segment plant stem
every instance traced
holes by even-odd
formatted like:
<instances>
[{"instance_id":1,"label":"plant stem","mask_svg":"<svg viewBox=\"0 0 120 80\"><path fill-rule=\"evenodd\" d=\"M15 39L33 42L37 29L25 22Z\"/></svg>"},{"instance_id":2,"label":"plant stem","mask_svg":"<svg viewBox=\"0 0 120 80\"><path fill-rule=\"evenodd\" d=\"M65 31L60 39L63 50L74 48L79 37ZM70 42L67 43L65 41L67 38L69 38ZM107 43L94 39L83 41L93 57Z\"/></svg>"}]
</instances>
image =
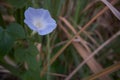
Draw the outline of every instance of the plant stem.
<instances>
[{"instance_id":1,"label":"plant stem","mask_svg":"<svg viewBox=\"0 0 120 80\"><path fill-rule=\"evenodd\" d=\"M51 57L50 50L50 38L48 34L47 37L47 51L48 49L47 54L48 52L47 59L47 63L48 67L47 76L47 80L50 80L50 74L49 76L50 70L50 55Z\"/></svg>"}]
</instances>

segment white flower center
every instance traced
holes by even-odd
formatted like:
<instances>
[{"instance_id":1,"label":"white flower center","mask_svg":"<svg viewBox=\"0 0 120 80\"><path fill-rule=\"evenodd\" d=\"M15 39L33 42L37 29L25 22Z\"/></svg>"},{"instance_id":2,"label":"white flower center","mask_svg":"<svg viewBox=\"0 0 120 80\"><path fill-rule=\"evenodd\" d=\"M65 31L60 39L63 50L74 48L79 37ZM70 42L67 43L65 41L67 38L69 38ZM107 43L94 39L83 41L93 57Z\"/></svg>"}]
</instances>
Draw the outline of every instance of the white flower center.
<instances>
[{"instance_id":1,"label":"white flower center","mask_svg":"<svg viewBox=\"0 0 120 80\"><path fill-rule=\"evenodd\" d=\"M44 25L40 22L42 21L37 21L33 24L38 28L42 28L43 26Z\"/></svg>"},{"instance_id":2,"label":"white flower center","mask_svg":"<svg viewBox=\"0 0 120 80\"><path fill-rule=\"evenodd\" d=\"M42 26L41 22L36 22L34 25L38 28L42 28L43 24Z\"/></svg>"},{"instance_id":3,"label":"white flower center","mask_svg":"<svg viewBox=\"0 0 120 80\"><path fill-rule=\"evenodd\" d=\"M33 24L35 24L33 25L39 29L41 29L45 28L45 26L44 21L40 20L41 19L36 19Z\"/></svg>"}]
</instances>

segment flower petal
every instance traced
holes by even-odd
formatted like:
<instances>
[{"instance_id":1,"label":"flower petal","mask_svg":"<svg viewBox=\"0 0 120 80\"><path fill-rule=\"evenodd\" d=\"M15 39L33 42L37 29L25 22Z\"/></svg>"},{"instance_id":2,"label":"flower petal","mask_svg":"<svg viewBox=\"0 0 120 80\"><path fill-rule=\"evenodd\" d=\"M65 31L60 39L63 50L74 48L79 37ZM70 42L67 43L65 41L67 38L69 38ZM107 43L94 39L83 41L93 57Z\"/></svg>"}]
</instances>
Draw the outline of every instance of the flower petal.
<instances>
[{"instance_id":1,"label":"flower petal","mask_svg":"<svg viewBox=\"0 0 120 80\"><path fill-rule=\"evenodd\" d=\"M25 19L24 22L28 25L31 30L37 31L37 28L30 22L28 21L30 20Z\"/></svg>"},{"instance_id":2,"label":"flower petal","mask_svg":"<svg viewBox=\"0 0 120 80\"><path fill-rule=\"evenodd\" d=\"M56 21L55 20L51 18L47 18L46 21L46 23L56 23Z\"/></svg>"},{"instance_id":3,"label":"flower petal","mask_svg":"<svg viewBox=\"0 0 120 80\"><path fill-rule=\"evenodd\" d=\"M46 35L50 33L55 29L57 24L55 23L51 24L47 24L46 28L38 31L39 34L42 35Z\"/></svg>"},{"instance_id":4,"label":"flower petal","mask_svg":"<svg viewBox=\"0 0 120 80\"><path fill-rule=\"evenodd\" d=\"M43 13L43 10L42 12L43 9L39 10L29 7L25 12L25 18L27 19L34 20L32 19L40 17Z\"/></svg>"},{"instance_id":5,"label":"flower petal","mask_svg":"<svg viewBox=\"0 0 120 80\"><path fill-rule=\"evenodd\" d=\"M50 14L48 10L45 10L41 8L42 9L36 9L29 7L25 12L25 18L31 19L40 18L51 18Z\"/></svg>"}]
</instances>

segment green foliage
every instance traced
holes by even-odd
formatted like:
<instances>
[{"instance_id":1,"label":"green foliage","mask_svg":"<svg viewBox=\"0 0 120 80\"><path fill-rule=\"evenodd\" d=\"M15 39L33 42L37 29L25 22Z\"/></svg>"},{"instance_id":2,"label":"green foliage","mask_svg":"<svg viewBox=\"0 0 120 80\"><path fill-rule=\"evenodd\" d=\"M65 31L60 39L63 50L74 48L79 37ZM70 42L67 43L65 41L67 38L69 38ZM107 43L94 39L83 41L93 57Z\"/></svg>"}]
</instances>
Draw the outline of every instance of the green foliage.
<instances>
[{"instance_id":1,"label":"green foliage","mask_svg":"<svg viewBox=\"0 0 120 80\"><path fill-rule=\"evenodd\" d=\"M36 59L36 55L39 53L35 46L32 45L30 46L27 48L19 48L15 50L15 58L17 62L23 62L21 63L26 62L27 62L29 67L29 69L35 70L40 68L38 66L41 64L37 63ZM38 67L38 68L37 69L37 67Z\"/></svg>"},{"instance_id":2,"label":"green foliage","mask_svg":"<svg viewBox=\"0 0 120 80\"><path fill-rule=\"evenodd\" d=\"M25 33L23 28L20 24L16 23L11 23L7 28L6 30L15 40L20 39L25 39Z\"/></svg>"},{"instance_id":3,"label":"green foliage","mask_svg":"<svg viewBox=\"0 0 120 80\"><path fill-rule=\"evenodd\" d=\"M58 18L58 14L59 16L63 5L65 2L65 0L53 0L51 3L51 0L45 0L43 1L44 5L41 6L49 10L54 18ZM52 7L52 8L51 9L51 7Z\"/></svg>"},{"instance_id":4,"label":"green foliage","mask_svg":"<svg viewBox=\"0 0 120 80\"><path fill-rule=\"evenodd\" d=\"M6 54L9 52L13 45L14 41L11 35L8 35L10 34L6 32L8 31L4 30L1 26L0 29L0 59Z\"/></svg>"},{"instance_id":5,"label":"green foliage","mask_svg":"<svg viewBox=\"0 0 120 80\"><path fill-rule=\"evenodd\" d=\"M16 49L14 56L15 56L15 60L19 63L24 63L25 62L27 64L28 68L25 72L21 74L21 78L24 80L39 80L40 78L39 74L40 70L40 65L39 61L36 61L36 56L38 53L38 51L35 46L31 45L29 47L24 49L25 48L20 48Z\"/></svg>"},{"instance_id":6,"label":"green foliage","mask_svg":"<svg viewBox=\"0 0 120 80\"><path fill-rule=\"evenodd\" d=\"M8 25L6 29L2 29L4 28L0 27L0 51L1 57L0 55L1 58L5 55L11 50L13 46L15 41L18 39L24 39L25 37L25 33L23 28L21 28L23 27L16 23L10 23L12 24Z\"/></svg>"},{"instance_id":7,"label":"green foliage","mask_svg":"<svg viewBox=\"0 0 120 80\"><path fill-rule=\"evenodd\" d=\"M88 1L89 0L83 1L85 0L78 0L76 4L75 15L74 16L74 20L77 24L79 19L78 17L80 17L80 20L82 16L79 16L80 13L83 9L85 5L86 7L86 5Z\"/></svg>"},{"instance_id":8,"label":"green foliage","mask_svg":"<svg viewBox=\"0 0 120 80\"><path fill-rule=\"evenodd\" d=\"M7 2L13 6L13 7L17 8L21 8L25 6L27 4L28 0L6 0L6 2Z\"/></svg>"},{"instance_id":9,"label":"green foliage","mask_svg":"<svg viewBox=\"0 0 120 80\"><path fill-rule=\"evenodd\" d=\"M40 78L39 71L36 72L32 71L27 71L21 75L22 80L40 80Z\"/></svg>"}]
</instances>

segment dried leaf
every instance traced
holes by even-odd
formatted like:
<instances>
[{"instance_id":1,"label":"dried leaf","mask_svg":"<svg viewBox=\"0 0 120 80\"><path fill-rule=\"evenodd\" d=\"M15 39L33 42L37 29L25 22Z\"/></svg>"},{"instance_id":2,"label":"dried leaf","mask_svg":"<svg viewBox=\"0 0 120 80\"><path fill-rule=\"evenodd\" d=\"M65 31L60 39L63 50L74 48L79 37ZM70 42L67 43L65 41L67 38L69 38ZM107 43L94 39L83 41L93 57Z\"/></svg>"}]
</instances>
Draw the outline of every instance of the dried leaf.
<instances>
[{"instance_id":1,"label":"dried leaf","mask_svg":"<svg viewBox=\"0 0 120 80\"><path fill-rule=\"evenodd\" d=\"M113 6L106 0L101 0L112 12L114 15L115 16L120 20L120 12Z\"/></svg>"}]
</instances>

